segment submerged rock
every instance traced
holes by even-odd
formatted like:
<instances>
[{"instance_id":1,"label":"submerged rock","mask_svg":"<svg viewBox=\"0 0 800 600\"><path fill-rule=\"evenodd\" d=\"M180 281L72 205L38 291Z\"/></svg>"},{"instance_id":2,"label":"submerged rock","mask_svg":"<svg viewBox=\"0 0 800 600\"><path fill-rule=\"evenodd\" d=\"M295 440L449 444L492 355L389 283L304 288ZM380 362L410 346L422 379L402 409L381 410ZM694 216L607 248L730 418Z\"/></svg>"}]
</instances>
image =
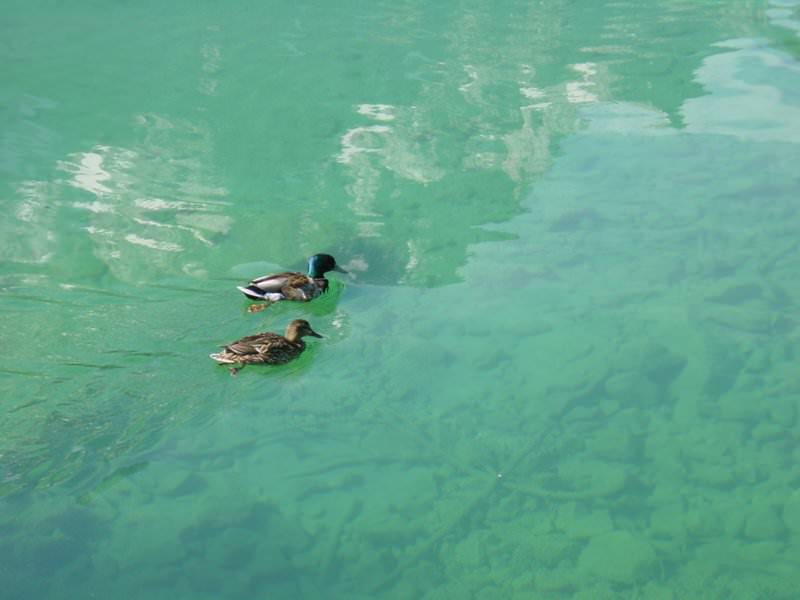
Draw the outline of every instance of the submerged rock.
<instances>
[{"instance_id":1,"label":"submerged rock","mask_svg":"<svg viewBox=\"0 0 800 600\"><path fill-rule=\"evenodd\" d=\"M767 400L769 416L774 423L781 426L786 429L790 429L794 426L796 419L796 406L800 406L800 400L797 396L791 397L784 396L779 398L771 398Z\"/></svg>"},{"instance_id":2,"label":"submerged rock","mask_svg":"<svg viewBox=\"0 0 800 600\"><path fill-rule=\"evenodd\" d=\"M744 534L746 538L754 540L768 540L780 537L784 532L783 524L776 511L772 506L764 505L760 505L753 508L745 523Z\"/></svg>"},{"instance_id":3,"label":"submerged rock","mask_svg":"<svg viewBox=\"0 0 800 600\"><path fill-rule=\"evenodd\" d=\"M555 566L561 562L566 556L572 553L573 549L573 542L564 535L548 535L536 536L533 540L531 551L532 556L537 562L551 566ZM535 563L531 563L528 567L532 568Z\"/></svg>"},{"instance_id":4,"label":"submerged rock","mask_svg":"<svg viewBox=\"0 0 800 600\"><path fill-rule=\"evenodd\" d=\"M710 323L735 332L766 335L772 331L777 321L773 310L767 306L760 303L744 307L728 305L717 305L701 311L701 318Z\"/></svg>"},{"instance_id":5,"label":"submerged rock","mask_svg":"<svg viewBox=\"0 0 800 600\"><path fill-rule=\"evenodd\" d=\"M558 471L559 478L569 489L579 493L580 497L587 498L614 496L623 490L627 481L627 475L624 467L620 464L588 459L580 460L566 461L559 466Z\"/></svg>"},{"instance_id":6,"label":"submerged rock","mask_svg":"<svg viewBox=\"0 0 800 600\"><path fill-rule=\"evenodd\" d=\"M618 596L617 592L615 592L612 586L605 582L602 582L595 585L578 590L572 598L572 600L617 600Z\"/></svg>"},{"instance_id":7,"label":"submerged rock","mask_svg":"<svg viewBox=\"0 0 800 600\"><path fill-rule=\"evenodd\" d=\"M658 400L660 393L655 384L641 373L637 372L622 372L611 375L604 384L605 391L609 398L613 399L625 406L645 406L653 404Z\"/></svg>"},{"instance_id":8,"label":"submerged rock","mask_svg":"<svg viewBox=\"0 0 800 600\"><path fill-rule=\"evenodd\" d=\"M717 512L709 507L690 509L685 516L685 522L687 531L695 538L716 538L721 535L724 529L723 521Z\"/></svg>"},{"instance_id":9,"label":"submerged rock","mask_svg":"<svg viewBox=\"0 0 800 600\"><path fill-rule=\"evenodd\" d=\"M459 563L468 569L473 569L478 567L487 565L487 556L485 547L480 535L475 534L468 537L455 546L454 557L455 561Z\"/></svg>"},{"instance_id":10,"label":"submerged rock","mask_svg":"<svg viewBox=\"0 0 800 600\"><path fill-rule=\"evenodd\" d=\"M720 285L706 297L711 302L730 305L737 305L761 298L764 293L762 287L757 283L752 282L742 283L727 283Z\"/></svg>"},{"instance_id":11,"label":"submerged rock","mask_svg":"<svg viewBox=\"0 0 800 600\"><path fill-rule=\"evenodd\" d=\"M675 597L672 590L657 583L653 582L650 582L645 585L641 594L641 597L650 600L674 600Z\"/></svg>"},{"instance_id":12,"label":"submerged rock","mask_svg":"<svg viewBox=\"0 0 800 600\"><path fill-rule=\"evenodd\" d=\"M678 354L663 344L653 339L638 339L627 343L620 347L619 352L612 358L612 366L622 373L636 373L642 375L661 388L669 385L677 377L687 364L687 357Z\"/></svg>"},{"instance_id":13,"label":"submerged rock","mask_svg":"<svg viewBox=\"0 0 800 600\"><path fill-rule=\"evenodd\" d=\"M787 528L794 534L800 534L800 490L796 490L788 498L783 507L782 516L783 522Z\"/></svg>"},{"instance_id":14,"label":"submerged rock","mask_svg":"<svg viewBox=\"0 0 800 600\"><path fill-rule=\"evenodd\" d=\"M653 576L657 565L657 559L654 549L647 540L637 537L626 531L615 531L592 538L582 552L578 562L579 571L592 577L606 579L613 582L630 585L644 581Z\"/></svg>"},{"instance_id":15,"label":"submerged rock","mask_svg":"<svg viewBox=\"0 0 800 600\"><path fill-rule=\"evenodd\" d=\"M685 514L683 507L677 504L669 504L655 508L650 515L650 529L652 534L657 537L681 539L686 536L686 530L684 518Z\"/></svg>"},{"instance_id":16,"label":"submerged rock","mask_svg":"<svg viewBox=\"0 0 800 600\"><path fill-rule=\"evenodd\" d=\"M556 517L556 527L569 538L576 539L589 538L612 530L614 525L607 510L599 509L590 511L582 510L580 506L574 502L570 502L561 506Z\"/></svg>"},{"instance_id":17,"label":"submerged rock","mask_svg":"<svg viewBox=\"0 0 800 600\"><path fill-rule=\"evenodd\" d=\"M547 592L555 592L575 586L575 574L572 568L558 567L554 569L537 569L535 576L536 589Z\"/></svg>"},{"instance_id":18,"label":"submerged rock","mask_svg":"<svg viewBox=\"0 0 800 600\"><path fill-rule=\"evenodd\" d=\"M705 486L717 487L725 489L734 486L736 482L736 474L732 465L722 461L716 462L698 461L690 465L691 478L696 482Z\"/></svg>"},{"instance_id":19,"label":"submerged rock","mask_svg":"<svg viewBox=\"0 0 800 600\"><path fill-rule=\"evenodd\" d=\"M636 446L632 434L624 428L612 425L605 428L597 430L587 437L586 442L586 448L590 451L593 456L608 460L624 462L633 458Z\"/></svg>"}]
</instances>

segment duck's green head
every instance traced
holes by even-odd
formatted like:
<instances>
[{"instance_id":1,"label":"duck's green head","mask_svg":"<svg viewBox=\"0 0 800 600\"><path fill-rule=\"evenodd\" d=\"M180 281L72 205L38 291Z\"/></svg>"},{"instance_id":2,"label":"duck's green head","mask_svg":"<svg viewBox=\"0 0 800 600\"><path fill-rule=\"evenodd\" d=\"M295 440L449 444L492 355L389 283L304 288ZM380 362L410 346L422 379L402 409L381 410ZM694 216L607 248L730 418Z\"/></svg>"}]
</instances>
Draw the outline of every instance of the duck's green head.
<instances>
[{"instance_id":1,"label":"duck's green head","mask_svg":"<svg viewBox=\"0 0 800 600\"><path fill-rule=\"evenodd\" d=\"M343 273L347 273L347 271L337 265L334 257L328 254L315 254L308 259L308 275L315 278L322 277L326 273L330 271L335 271Z\"/></svg>"}]
</instances>

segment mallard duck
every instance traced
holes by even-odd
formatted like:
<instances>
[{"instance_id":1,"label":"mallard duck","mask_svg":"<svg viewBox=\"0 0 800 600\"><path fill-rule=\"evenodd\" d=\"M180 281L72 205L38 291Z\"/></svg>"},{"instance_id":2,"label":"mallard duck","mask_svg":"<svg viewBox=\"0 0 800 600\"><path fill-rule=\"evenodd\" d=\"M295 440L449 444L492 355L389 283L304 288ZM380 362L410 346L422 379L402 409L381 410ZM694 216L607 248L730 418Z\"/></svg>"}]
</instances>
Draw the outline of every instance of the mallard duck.
<instances>
[{"instance_id":1,"label":"mallard duck","mask_svg":"<svg viewBox=\"0 0 800 600\"><path fill-rule=\"evenodd\" d=\"M284 272L265 275L252 280L247 286L236 286L240 291L251 300L264 300L266 304L252 305L247 309L251 312L257 312L264 309L272 303L284 300L288 300L304 302L314 299L327 291L329 282L324 276L328 271L347 272L336 264L334 257L328 254L315 254L308 259L308 273L294 272Z\"/></svg>"},{"instance_id":2,"label":"mallard duck","mask_svg":"<svg viewBox=\"0 0 800 600\"><path fill-rule=\"evenodd\" d=\"M283 336L270 332L265 332L244 337L224 346L221 352L210 354L210 358L221 364L236 365L230 368L231 375L236 375L246 364L269 364L273 365L284 364L298 357L305 350L305 343L302 338L306 336L324 337L312 329L307 320L297 319L289 323Z\"/></svg>"}]
</instances>

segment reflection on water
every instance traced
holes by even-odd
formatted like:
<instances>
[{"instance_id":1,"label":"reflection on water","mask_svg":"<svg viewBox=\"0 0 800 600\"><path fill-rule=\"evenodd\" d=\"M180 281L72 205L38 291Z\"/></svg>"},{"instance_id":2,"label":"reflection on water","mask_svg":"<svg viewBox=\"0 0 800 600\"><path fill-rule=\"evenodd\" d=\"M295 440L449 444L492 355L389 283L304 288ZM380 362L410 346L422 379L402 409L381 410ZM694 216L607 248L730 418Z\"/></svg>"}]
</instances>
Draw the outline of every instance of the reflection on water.
<instances>
[{"instance_id":1,"label":"reflection on water","mask_svg":"<svg viewBox=\"0 0 800 600\"><path fill-rule=\"evenodd\" d=\"M565 24L560 5L539 5L508 14L497 8L472 6L443 24L445 42L426 40L424 55L417 53L428 75L404 104L395 104L392 86L359 99L351 105L353 126L342 133L336 157L347 177L348 209L354 214L353 239L338 253L351 254L369 266L360 275L361 281L430 286L456 281L458 268L464 264L469 244L492 237L477 233L476 226L504 220L520 212L520 202L537 178L551 164L562 137L583 128L586 122L581 112L588 104L627 102L665 112L668 120L658 126L683 126L683 100L703 93L693 74L707 55L726 55L710 44L741 33L759 20L749 21L750 3L737 3L738 11L723 3L712 5L699 23L687 24L686 15L699 19L689 6L674 4L651 7L646 19L626 4L597 5L584 16L580 30ZM404 215L402 220L395 219L387 226L387 215ZM559 53L570 62L555 62L554 52ZM498 28L505 33L499 37L486 32ZM516 103L510 86L514 81L517 87ZM403 22L407 22L413 11L405 12ZM393 242L399 237L405 239L403 246Z\"/></svg>"},{"instance_id":2,"label":"reflection on water","mask_svg":"<svg viewBox=\"0 0 800 600\"><path fill-rule=\"evenodd\" d=\"M800 20L797 15L798 5L797 0L770 0L769 4L773 8L769 8L766 12L767 17L769 18L770 22L777 26L787 29L796 35L800 35Z\"/></svg>"},{"instance_id":3,"label":"reflection on water","mask_svg":"<svg viewBox=\"0 0 800 600\"><path fill-rule=\"evenodd\" d=\"M800 77L800 66L788 56L754 40L742 39L726 41L718 45L725 51L707 58L696 73L696 78L712 94L687 101L682 108L688 131L729 135L756 142L768 141L794 143L800 138L800 97L792 93L792 83ZM769 81L762 81L762 74L766 71L771 74Z\"/></svg>"},{"instance_id":4,"label":"reflection on water","mask_svg":"<svg viewBox=\"0 0 800 600\"><path fill-rule=\"evenodd\" d=\"M35 207L56 206L59 214L81 224L81 229L89 236L92 253L120 281L136 281L146 277L134 271L139 268L156 266L167 271L176 260L168 258L168 253L181 253L199 244L211 246L230 231L233 219L226 214L227 190L209 180L208 163L209 144L207 131L186 121L172 121L157 115L138 115L135 119L136 130L143 132L140 144L134 150L97 144L91 150L72 154L56 162L56 172L67 175L66 180L56 176L53 183L41 181L24 181L17 187L21 199L15 210L20 219L56 230L58 223L50 216L36 214ZM50 254L66 242L59 242L57 231L49 231L42 236L51 242ZM197 275L201 272L188 260L176 266L185 273ZM85 211L86 217L72 212L70 208ZM39 261L47 253L39 252Z\"/></svg>"}]
</instances>

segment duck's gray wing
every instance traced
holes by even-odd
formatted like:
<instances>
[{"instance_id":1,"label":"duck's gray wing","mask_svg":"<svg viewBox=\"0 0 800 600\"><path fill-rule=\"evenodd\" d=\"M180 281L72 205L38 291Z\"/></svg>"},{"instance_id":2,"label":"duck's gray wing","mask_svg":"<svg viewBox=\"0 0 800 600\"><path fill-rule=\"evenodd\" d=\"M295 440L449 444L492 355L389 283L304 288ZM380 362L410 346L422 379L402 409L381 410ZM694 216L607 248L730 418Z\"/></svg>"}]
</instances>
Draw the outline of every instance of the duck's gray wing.
<instances>
[{"instance_id":1,"label":"duck's gray wing","mask_svg":"<svg viewBox=\"0 0 800 600\"><path fill-rule=\"evenodd\" d=\"M263 276L252 280L246 288L256 289L264 293L272 293L281 292L282 288L291 280L299 276L306 277L304 274L295 272L283 272Z\"/></svg>"}]
</instances>

